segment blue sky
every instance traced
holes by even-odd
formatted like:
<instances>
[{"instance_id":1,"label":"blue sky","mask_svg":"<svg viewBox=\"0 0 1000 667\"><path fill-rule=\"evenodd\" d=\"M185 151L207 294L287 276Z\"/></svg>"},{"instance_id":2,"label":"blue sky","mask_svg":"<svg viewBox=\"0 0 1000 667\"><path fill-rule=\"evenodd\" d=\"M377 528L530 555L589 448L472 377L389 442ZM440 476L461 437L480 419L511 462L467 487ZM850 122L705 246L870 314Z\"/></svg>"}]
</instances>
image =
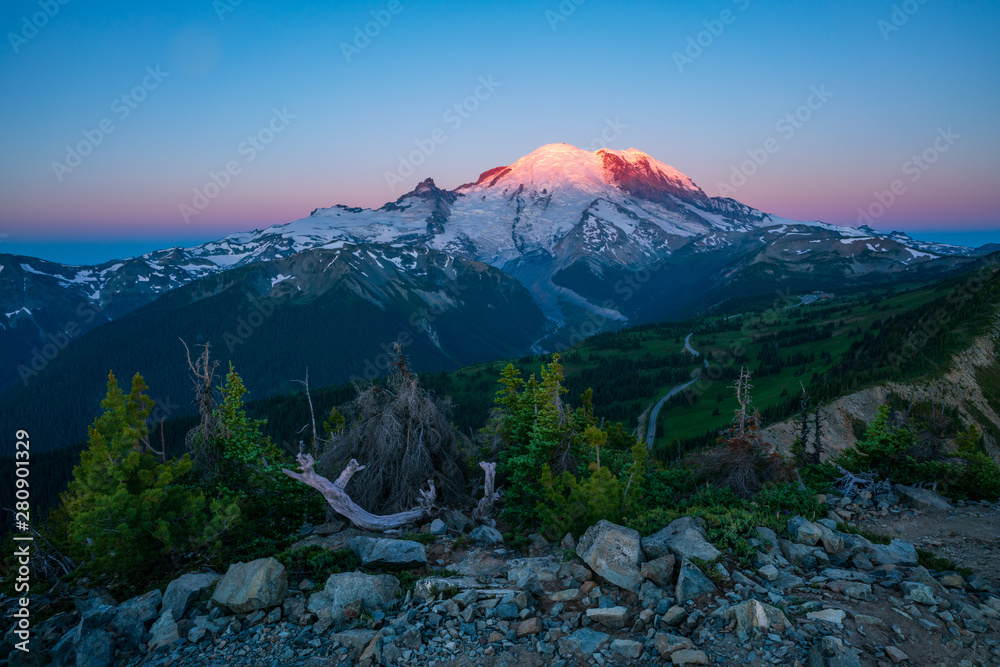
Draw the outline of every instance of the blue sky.
<instances>
[{"instance_id":1,"label":"blue sky","mask_svg":"<svg viewBox=\"0 0 1000 667\"><path fill-rule=\"evenodd\" d=\"M8 94L1 110L0 249L79 262L196 241L301 218L317 207L335 204L378 207L429 176L449 189L550 142L596 147L638 148L690 175L710 195L727 194L759 209L794 218L854 224L896 180L905 181L905 192L872 221L876 229L901 229L921 238L961 234L963 239L1000 242L996 155L1000 153L999 3L883 2L798 3L745 0L710 2L406 2L277 3L246 0L221 13L231 2L12 2L0 10L6 41L0 48L0 71ZM232 163L239 169L205 208L185 220L182 210ZM399 177L399 163L423 145L421 165ZM772 139L764 164L743 166ZM67 148L81 145L88 153L73 167ZM366 27L377 36L354 40ZM453 105L476 106L458 115ZM387 172L403 180L389 187ZM913 167L922 154L934 161Z\"/></svg>"}]
</instances>

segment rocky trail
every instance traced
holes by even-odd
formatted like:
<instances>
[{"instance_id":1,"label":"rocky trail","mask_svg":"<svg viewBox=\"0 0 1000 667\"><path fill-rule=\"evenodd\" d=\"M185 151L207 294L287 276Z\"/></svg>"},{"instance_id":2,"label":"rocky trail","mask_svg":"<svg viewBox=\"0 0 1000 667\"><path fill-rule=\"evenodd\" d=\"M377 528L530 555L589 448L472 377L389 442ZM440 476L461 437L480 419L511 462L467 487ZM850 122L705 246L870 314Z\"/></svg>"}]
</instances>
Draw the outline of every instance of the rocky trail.
<instances>
[{"instance_id":1,"label":"rocky trail","mask_svg":"<svg viewBox=\"0 0 1000 667\"><path fill-rule=\"evenodd\" d=\"M577 540L570 535L557 545L534 535L526 554L511 552L496 529L478 526L454 510L422 528L429 544L365 533L338 523L318 527L300 543L353 551L363 566L359 571L336 573L319 582L292 576L273 558L232 565L226 573L198 572L181 575L166 587L120 603L103 590L57 588L34 608L40 616L47 605L71 601L73 609L52 615L35 626L34 652L15 651L9 630L0 646L0 665L55 665L69 667L228 665L262 666L395 665L458 667L617 665L793 665L807 667L919 665L953 667L1000 665L1000 596L996 587L996 540L1000 503L951 504L926 490L898 488L882 497L829 498L830 514L814 522L792 516L780 535L762 526L747 536L756 553L753 563L737 563L710 544L701 521L687 516L642 539L635 531L602 520ZM917 546L976 570L976 574L929 571L918 564ZM844 521L894 539L879 545L843 529Z\"/></svg>"}]
</instances>

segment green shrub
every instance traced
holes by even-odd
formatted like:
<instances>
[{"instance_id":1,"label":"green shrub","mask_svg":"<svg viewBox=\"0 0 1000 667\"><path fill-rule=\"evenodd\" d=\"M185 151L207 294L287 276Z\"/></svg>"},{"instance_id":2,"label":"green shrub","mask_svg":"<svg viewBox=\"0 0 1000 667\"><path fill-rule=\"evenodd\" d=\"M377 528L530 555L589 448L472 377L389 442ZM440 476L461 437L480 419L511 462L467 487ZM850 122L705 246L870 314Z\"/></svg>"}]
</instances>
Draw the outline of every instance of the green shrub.
<instances>
[{"instance_id":1,"label":"green shrub","mask_svg":"<svg viewBox=\"0 0 1000 667\"><path fill-rule=\"evenodd\" d=\"M57 515L58 539L81 564L81 573L108 579L109 585L135 587L164 569L176 569L195 561L218 563L223 551L223 543L240 524L242 519L240 508L230 500L211 499L191 482L191 458L169 459L149 445L146 421L154 402L144 394L146 386L141 375L134 376L129 394L125 396L112 373L108 381L108 393L102 404L104 412L89 429L89 447L84 450Z\"/></svg>"},{"instance_id":2,"label":"green shrub","mask_svg":"<svg viewBox=\"0 0 1000 667\"><path fill-rule=\"evenodd\" d=\"M354 571L360 564L353 552L349 549L334 551L318 545L314 545L290 550L285 550L274 557L285 566L288 573L296 578L309 578L318 583L323 582L332 574Z\"/></svg>"},{"instance_id":3,"label":"green shrub","mask_svg":"<svg viewBox=\"0 0 1000 667\"><path fill-rule=\"evenodd\" d=\"M845 451L834 462L852 472L873 471L882 479L905 485L936 482L939 492L957 499L994 499L1000 496L1000 467L978 449L978 434L974 428L958 436L958 457L932 459L920 445L915 432L910 427L894 427L889 424L890 408L884 404L879 410L877 417L867 429L864 439L859 441L853 449Z\"/></svg>"}]
</instances>

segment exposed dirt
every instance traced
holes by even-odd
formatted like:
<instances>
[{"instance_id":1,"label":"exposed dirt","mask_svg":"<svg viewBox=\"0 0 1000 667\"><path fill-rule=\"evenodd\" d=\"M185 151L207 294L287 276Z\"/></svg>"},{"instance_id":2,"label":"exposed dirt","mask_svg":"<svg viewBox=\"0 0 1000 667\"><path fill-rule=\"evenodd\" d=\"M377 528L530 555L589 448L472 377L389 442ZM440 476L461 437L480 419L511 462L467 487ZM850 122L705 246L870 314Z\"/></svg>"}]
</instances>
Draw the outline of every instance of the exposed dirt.
<instances>
[{"instance_id":1,"label":"exposed dirt","mask_svg":"<svg viewBox=\"0 0 1000 667\"><path fill-rule=\"evenodd\" d=\"M869 518L859 524L862 529L892 537L898 537L913 542L916 547L952 561L960 566L969 568L986 579L991 586L1000 587L1000 503L989 504L971 503L963 507L958 505L952 510L925 512L907 510L882 517Z\"/></svg>"}]
</instances>

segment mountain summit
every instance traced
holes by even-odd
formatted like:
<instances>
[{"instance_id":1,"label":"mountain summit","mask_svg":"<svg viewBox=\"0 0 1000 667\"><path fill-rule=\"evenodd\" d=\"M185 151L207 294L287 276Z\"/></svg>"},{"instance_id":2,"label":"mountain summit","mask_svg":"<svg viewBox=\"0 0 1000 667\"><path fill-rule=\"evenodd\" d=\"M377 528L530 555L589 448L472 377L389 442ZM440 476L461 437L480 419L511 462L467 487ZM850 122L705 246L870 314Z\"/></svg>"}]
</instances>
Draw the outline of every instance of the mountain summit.
<instances>
[{"instance_id":1,"label":"mountain summit","mask_svg":"<svg viewBox=\"0 0 1000 667\"><path fill-rule=\"evenodd\" d=\"M0 255L0 362L10 382L12 366L25 361L55 338L62 341L127 314L180 287L259 262L274 262L315 248L381 256L377 246L392 247L392 258L404 247L484 263L512 277L526 287L549 322L550 333L538 340L534 351L556 348L603 329L690 315L728 297L786 290L827 290L941 273L971 261L972 249L919 242L903 234L780 218L728 198L708 197L687 175L637 149L585 151L567 144L546 144L506 166L488 169L475 180L452 190L441 189L429 177L403 196L374 210L339 205L315 209L307 218L250 232L239 233L193 248L175 248L91 267L65 266L34 258ZM358 280L376 280L374 274L360 270Z\"/></svg>"}]
</instances>

